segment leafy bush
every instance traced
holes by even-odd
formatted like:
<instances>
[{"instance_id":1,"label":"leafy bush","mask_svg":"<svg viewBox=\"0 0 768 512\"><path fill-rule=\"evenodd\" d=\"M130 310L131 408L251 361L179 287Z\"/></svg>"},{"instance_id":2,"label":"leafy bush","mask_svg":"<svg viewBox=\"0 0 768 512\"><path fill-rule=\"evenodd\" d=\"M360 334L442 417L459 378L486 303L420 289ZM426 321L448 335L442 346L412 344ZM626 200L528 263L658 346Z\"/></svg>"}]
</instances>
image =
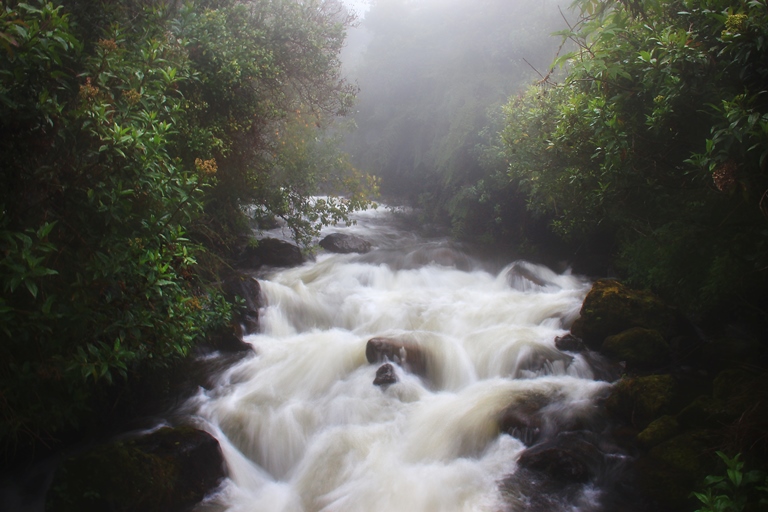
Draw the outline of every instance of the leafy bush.
<instances>
[{"instance_id":1,"label":"leafy bush","mask_svg":"<svg viewBox=\"0 0 768 512\"><path fill-rule=\"evenodd\" d=\"M768 477L765 472L757 470L745 471L743 462L739 460L740 454L730 458L722 452L716 453L726 465L725 475L709 476L705 479L706 491L691 493L704 505L695 512L742 512L750 510L755 510L768 504Z\"/></svg>"}]
</instances>

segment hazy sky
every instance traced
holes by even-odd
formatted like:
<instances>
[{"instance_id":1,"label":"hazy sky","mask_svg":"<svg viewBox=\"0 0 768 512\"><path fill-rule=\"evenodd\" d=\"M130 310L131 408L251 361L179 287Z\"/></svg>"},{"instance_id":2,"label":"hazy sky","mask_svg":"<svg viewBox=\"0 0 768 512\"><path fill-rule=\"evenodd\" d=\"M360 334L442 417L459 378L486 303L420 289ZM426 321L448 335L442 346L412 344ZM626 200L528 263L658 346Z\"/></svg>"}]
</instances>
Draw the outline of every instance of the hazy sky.
<instances>
[{"instance_id":1,"label":"hazy sky","mask_svg":"<svg viewBox=\"0 0 768 512\"><path fill-rule=\"evenodd\" d=\"M349 8L353 10L361 17L363 16L365 12L368 8L368 2L365 0L343 0L343 3Z\"/></svg>"}]
</instances>

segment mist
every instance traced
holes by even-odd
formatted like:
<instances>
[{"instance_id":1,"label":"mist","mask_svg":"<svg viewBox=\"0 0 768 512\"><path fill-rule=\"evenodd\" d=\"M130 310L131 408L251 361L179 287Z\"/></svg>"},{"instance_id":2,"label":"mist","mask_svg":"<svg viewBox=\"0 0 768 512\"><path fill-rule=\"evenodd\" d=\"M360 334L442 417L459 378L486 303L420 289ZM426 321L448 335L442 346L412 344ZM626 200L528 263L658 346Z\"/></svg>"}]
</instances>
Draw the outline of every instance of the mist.
<instances>
[{"instance_id":1,"label":"mist","mask_svg":"<svg viewBox=\"0 0 768 512\"><path fill-rule=\"evenodd\" d=\"M342 58L346 75L359 86L358 101L352 117L357 128L347 137L346 147L357 167L380 178L382 194L390 198L415 204L446 205L461 189L504 167L502 163L489 157L488 150L494 146L503 121L502 108L509 98L546 75L562 41L551 33L567 28L564 16L568 9L553 1L532 2L520 0L379 0L368 3L354 2L360 23L349 32Z\"/></svg>"}]
</instances>

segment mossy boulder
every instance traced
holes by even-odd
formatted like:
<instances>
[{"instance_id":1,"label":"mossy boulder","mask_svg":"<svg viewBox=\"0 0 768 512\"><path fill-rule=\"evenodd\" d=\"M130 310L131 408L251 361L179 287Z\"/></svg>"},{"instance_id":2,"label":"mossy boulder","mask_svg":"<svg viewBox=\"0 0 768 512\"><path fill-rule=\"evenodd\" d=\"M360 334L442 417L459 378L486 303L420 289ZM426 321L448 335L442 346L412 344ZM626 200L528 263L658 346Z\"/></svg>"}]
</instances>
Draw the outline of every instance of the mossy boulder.
<instances>
[{"instance_id":1,"label":"mossy boulder","mask_svg":"<svg viewBox=\"0 0 768 512\"><path fill-rule=\"evenodd\" d=\"M639 429L644 429L653 420L663 415L671 412L677 396L677 383L671 375L663 374L661 375L654 375L624 378L614 385L605 402L605 406L610 413Z\"/></svg>"},{"instance_id":2,"label":"mossy boulder","mask_svg":"<svg viewBox=\"0 0 768 512\"><path fill-rule=\"evenodd\" d=\"M693 510L696 503L691 497L691 492L705 476L714 470L714 460L712 456L713 438L711 432L703 430L685 432L659 444L653 448L639 460L636 466L644 492L657 506L657 510L668 511Z\"/></svg>"},{"instance_id":3,"label":"mossy boulder","mask_svg":"<svg viewBox=\"0 0 768 512\"><path fill-rule=\"evenodd\" d=\"M590 349L599 350L606 338L635 327L639 327L656 330L667 341L678 331L678 316L676 311L650 292L633 290L614 280L598 280L593 286L583 302L579 317L573 325L571 331L574 335L582 339Z\"/></svg>"},{"instance_id":4,"label":"mossy boulder","mask_svg":"<svg viewBox=\"0 0 768 512\"><path fill-rule=\"evenodd\" d=\"M47 497L46 510L53 512L99 512L107 510L118 512L170 512L187 510L216 488L225 475L224 463L218 441L206 432L189 427L172 428L164 427L151 434L135 439L110 443L71 457L64 461L57 470Z\"/></svg>"},{"instance_id":5,"label":"mossy boulder","mask_svg":"<svg viewBox=\"0 0 768 512\"><path fill-rule=\"evenodd\" d=\"M606 337L600 350L609 357L621 361L625 361L629 369L642 368L656 368L664 366L670 361L670 349L669 345L657 330L638 327L634 327L618 334Z\"/></svg>"},{"instance_id":6,"label":"mossy boulder","mask_svg":"<svg viewBox=\"0 0 768 512\"><path fill-rule=\"evenodd\" d=\"M642 431L637 436L637 441L646 448L651 448L678 435L681 431L680 425L676 417L672 415L664 415L654 420Z\"/></svg>"},{"instance_id":7,"label":"mossy boulder","mask_svg":"<svg viewBox=\"0 0 768 512\"><path fill-rule=\"evenodd\" d=\"M730 412L724 401L708 395L700 395L678 413L677 417L680 424L686 428L719 428L733 421L738 416Z\"/></svg>"}]
</instances>

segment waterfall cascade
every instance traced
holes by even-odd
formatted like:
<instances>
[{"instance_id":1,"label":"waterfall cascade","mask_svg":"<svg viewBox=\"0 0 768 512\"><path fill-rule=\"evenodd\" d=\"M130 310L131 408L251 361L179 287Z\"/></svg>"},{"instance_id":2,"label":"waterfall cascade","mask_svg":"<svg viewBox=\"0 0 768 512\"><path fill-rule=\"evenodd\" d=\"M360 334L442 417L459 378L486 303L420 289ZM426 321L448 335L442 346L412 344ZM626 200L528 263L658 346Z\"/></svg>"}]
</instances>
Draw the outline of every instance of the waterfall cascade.
<instances>
[{"instance_id":1,"label":"waterfall cascade","mask_svg":"<svg viewBox=\"0 0 768 512\"><path fill-rule=\"evenodd\" d=\"M374 250L366 254L319 254L315 261L296 268L269 271L260 281L265 306L261 312L261 333L247 337L255 353L222 374L214 388L201 391L188 406L202 425L219 439L227 461L230 478L200 509L240 512L383 512L549 510L602 510L600 480L610 468L580 476L542 502L542 486L535 483L537 472L522 467L521 456L530 446L575 430L600 435L596 401L611 384L594 379L593 370L581 354L559 351L554 338L567 333L591 284L586 279L525 262L512 263L499 272L489 272L477 261L444 240L424 240L397 228L392 213L379 209L358 214L358 225L345 229L371 241ZM389 363L385 385L373 385L381 366Z\"/></svg>"}]
</instances>

